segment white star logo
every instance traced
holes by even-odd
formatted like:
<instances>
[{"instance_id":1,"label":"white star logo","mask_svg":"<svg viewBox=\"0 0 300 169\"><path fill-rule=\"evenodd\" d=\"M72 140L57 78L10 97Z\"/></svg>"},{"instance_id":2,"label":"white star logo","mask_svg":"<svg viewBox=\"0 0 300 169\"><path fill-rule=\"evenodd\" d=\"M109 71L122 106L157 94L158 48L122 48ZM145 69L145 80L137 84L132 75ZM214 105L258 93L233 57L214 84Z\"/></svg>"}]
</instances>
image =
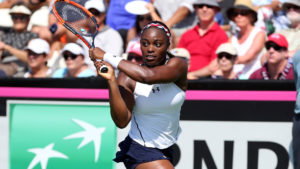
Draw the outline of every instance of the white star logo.
<instances>
[{"instance_id":1,"label":"white star logo","mask_svg":"<svg viewBox=\"0 0 300 169\"><path fill-rule=\"evenodd\" d=\"M97 128L94 126L90 124L80 120L74 119L72 119L73 121L82 127L85 131L75 133L68 136L64 137L64 139L83 138L83 140L78 147L78 149L79 149L84 146L90 142L94 141L95 153L95 164L98 160L99 154L100 153L101 137L102 134L105 130L105 128Z\"/></svg>"},{"instance_id":2,"label":"white star logo","mask_svg":"<svg viewBox=\"0 0 300 169\"><path fill-rule=\"evenodd\" d=\"M68 157L62 153L61 153L57 151L53 150L54 144L55 143L51 143L44 148L36 148L28 149L28 152L32 152L32 153L36 154L36 155L32 161L30 163L28 167L28 169L32 169L33 168L39 163L41 164L41 168L44 169L46 169L49 158L61 158L68 159Z\"/></svg>"}]
</instances>

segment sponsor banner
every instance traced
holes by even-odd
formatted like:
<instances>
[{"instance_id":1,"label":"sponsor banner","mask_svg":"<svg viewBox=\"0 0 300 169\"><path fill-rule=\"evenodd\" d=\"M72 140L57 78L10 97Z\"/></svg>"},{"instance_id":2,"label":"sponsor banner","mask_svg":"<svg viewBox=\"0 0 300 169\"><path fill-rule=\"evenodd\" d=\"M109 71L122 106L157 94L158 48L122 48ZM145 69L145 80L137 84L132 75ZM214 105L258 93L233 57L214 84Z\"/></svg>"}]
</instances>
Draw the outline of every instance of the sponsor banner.
<instances>
[{"instance_id":1,"label":"sponsor banner","mask_svg":"<svg viewBox=\"0 0 300 169\"><path fill-rule=\"evenodd\" d=\"M292 165L289 159L291 139L291 132L292 122L229 122L207 121L181 121L182 132L177 143L180 149L177 155L176 169L257 169L272 169L276 168L285 169L293 169Z\"/></svg>"},{"instance_id":2,"label":"sponsor banner","mask_svg":"<svg viewBox=\"0 0 300 169\"><path fill-rule=\"evenodd\" d=\"M116 149L116 128L110 116L108 103L103 104L95 103L90 104L82 102L70 102L58 101L54 102L46 101L9 101L8 106L10 133L9 145L10 169L53 169L62 168L83 169L81 168L96 169L102 168L109 169L114 169L115 165L112 159L114 158Z\"/></svg>"}]
</instances>

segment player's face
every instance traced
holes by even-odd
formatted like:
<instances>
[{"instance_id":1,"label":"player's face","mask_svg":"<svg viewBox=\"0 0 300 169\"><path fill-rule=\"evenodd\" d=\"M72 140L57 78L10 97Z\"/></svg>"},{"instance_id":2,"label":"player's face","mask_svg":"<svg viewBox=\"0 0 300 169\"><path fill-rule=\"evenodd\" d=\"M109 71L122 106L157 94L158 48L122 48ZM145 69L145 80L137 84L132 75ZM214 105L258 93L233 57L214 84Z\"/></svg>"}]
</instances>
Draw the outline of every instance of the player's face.
<instances>
[{"instance_id":1,"label":"player's face","mask_svg":"<svg viewBox=\"0 0 300 169\"><path fill-rule=\"evenodd\" d=\"M166 35L163 30L160 29L155 27L151 27L147 29L146 29L142 35L141 38L141 48L143 56L144 63L149 67L153 67L158 65L162 65L165 63L166 57L166 52L169 46L168 39Z\"/></svg>"}]
</instances>

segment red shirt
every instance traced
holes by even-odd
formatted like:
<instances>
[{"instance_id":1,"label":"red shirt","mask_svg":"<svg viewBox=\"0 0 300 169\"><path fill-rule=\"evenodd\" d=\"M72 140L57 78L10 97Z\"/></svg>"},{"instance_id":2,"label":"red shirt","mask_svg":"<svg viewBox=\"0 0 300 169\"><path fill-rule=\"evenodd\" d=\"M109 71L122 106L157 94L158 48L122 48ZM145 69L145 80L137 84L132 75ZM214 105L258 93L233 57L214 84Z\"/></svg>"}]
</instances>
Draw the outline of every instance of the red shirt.
<instances>
[{"instance_id":1,"label":"red shirt","mask_svg":"<svg viewBox=\"0 0 300 169\"><path fill-rule=\"evenodd\" d=\"M177 47L187 49L190 53L191 57L190 58L190 65L189 72L197 70L202 68L209 64L212 60L216 58L216 54L215 52L219 45L223 43L228 41L228 38L224 30L215 22L211 28L202 36L199 33L199 24L197 25L193 28L187 31L182 35L178 45Z\"/></svg>"},{"instance_id":2,"label":"red shirt","mask_svg":"<svg viewBox=\"0 0 300 169\"><path fill-rule=\"evenodd\" d=\"M266 64L261 68L252 73L250 77L248 78L251 79L266 80L271 79L271 78L268 71L267 64ZM285 68L283 72L280 73L277 79L274 80L294 80L294 76L293 67L291 63L288 63L288 64Z\"/></svg>"}]
</instances>

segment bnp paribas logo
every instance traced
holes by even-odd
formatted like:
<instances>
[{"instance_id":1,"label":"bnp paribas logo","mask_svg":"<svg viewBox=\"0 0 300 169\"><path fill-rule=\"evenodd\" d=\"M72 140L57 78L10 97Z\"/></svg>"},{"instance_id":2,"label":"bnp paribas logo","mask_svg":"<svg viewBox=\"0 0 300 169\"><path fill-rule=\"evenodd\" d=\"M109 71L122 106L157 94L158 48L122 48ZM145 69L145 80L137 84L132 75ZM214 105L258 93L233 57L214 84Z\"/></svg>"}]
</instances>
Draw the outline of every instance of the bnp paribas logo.
<instances>
[{"instance_id":1,"label":"bnp paribas logo","mask_svg":"<svg viewBox=\"0 0 300 169\"><path fill-rule=\"evenodd\" d=\"M112 160L115 156L116 148L116 128L110 116L109 110L109 106L73 105L68 106L60 105L24 105L17 105L11 113L10 144L10 169L100 169L114 169L115 165Z\"/></svg>"},{"instance_id":2,"label":"bnp paribas logo","mask_svg":"<svg viewBox=\"0 0 300 169\"><path fill-rule=\"evenodd\" d=\"M95 163L98 162L99 155L101 146L101 136L102 134L105 130L105 128L97 128L94 126L86 122L76 119L71 119L82 128L84 130L70 135L63 138L65 140L71 139L82 138L82 141L78 147L78 149L79 149L91 142L92 142L94 146L95 156ZM27 149L29 150L27 151L35 154L35 156L30 163L28 167L28 169L32 169L38 165L39 164L40 164L42 169L47 169L47 165L50 158L56 158L69 159L69 157L65 154L64 153L57 150L54 150L54 147L55 143L51 143L45 147L41 148L39 147Z\"/></svg>"}]
</instances>

